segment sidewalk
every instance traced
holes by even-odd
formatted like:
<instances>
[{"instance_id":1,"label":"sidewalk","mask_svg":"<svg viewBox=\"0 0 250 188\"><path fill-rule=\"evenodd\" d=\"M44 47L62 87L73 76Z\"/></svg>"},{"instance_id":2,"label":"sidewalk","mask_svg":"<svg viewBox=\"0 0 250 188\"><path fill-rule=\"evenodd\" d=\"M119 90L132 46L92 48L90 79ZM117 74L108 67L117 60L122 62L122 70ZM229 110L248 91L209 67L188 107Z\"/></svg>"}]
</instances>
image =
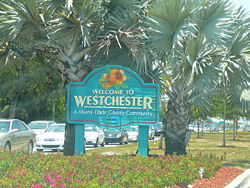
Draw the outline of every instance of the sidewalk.
<instances>
[{"instance_id":1,"label":"sidewalk","mask_svg":"<svg viewBox=\"0 0 250 188\"><path fill-rule=\"evenodd\" d=\"M240 175L235 178L231 183L224 187L227 188L250 188L250 169L247 170Z\"/></svg>"}]
</instances>

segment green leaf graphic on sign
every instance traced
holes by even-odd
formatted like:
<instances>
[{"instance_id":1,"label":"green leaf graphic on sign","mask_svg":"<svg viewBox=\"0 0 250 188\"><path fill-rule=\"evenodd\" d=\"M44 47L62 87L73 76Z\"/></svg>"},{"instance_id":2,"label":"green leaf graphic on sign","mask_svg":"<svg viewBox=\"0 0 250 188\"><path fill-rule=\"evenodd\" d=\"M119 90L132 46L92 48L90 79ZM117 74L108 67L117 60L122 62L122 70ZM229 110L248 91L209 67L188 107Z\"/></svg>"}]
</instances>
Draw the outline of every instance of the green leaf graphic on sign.
<instances>
[{"instance_id":1,"label":"green leaf graphic on sign","mask_svg":"<svg viewBox=\"0 0 250 188\"><path fill-rule=\"evenodd\" d=\"M119 90L120 86L121 85L116 84L115 87L116 90Z\"/></svg>"},{"instance_id":2,"label":"green leaf graphic on sign","mask_svg":"<svg viewBox=\"0 0 250 188\"><path fill-rule=\"evenodd\" d=\"M128 85L124 83L120 85L120 87L125 89L128 88Z\"/></svg>"},{"instance_id":3,"label":"green leaf graphic on sign","mask_svg":"<svg viewBox=\"0 0 250 188\"><path fill-rule=\"evenodd\" d=\"M107 66L106 70L109 75L110 73L111 69L108 67Z\"/></svg>"}]
</instances>

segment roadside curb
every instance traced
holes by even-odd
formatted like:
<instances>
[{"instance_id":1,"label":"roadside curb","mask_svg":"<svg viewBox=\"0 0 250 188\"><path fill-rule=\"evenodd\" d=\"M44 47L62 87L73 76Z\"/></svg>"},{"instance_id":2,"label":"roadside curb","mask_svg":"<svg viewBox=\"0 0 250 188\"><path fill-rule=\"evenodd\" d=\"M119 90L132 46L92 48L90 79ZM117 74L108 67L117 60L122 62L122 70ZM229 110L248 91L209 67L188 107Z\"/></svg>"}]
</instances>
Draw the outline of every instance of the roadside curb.
<instances>
[{"instance_id":1,"label":"roadside curb","mask_svg":"<svg viewBox=\"0 0 250 188\"><path fill-rule=\"evenodd\" d=\"M227 188L249 188L250 186L250 169L248 169L238 176L226 186L224 187Z\"/></svg>"}]
</instances>

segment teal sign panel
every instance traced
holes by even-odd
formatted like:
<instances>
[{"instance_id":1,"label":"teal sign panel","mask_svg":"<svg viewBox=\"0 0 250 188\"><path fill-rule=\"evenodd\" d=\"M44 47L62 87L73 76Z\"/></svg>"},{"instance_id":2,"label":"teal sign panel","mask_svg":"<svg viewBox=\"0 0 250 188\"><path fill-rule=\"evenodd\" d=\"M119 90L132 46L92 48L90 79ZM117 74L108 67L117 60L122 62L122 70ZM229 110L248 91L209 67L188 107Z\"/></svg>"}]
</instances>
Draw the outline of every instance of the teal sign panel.
<instances>
[{"instance_id":1,"label":"teal sign panel","mask_svg":"<svg viewBox=\"0 0 250 188\"><path fill-rule=\"evenodd\" d=\"M112 129L122 128L133 125L151 126L159 124L160 98L160 93L159 86L156 84L145 83L139 75L130 69L125 67L114 65L108 65L110 66L105 66L95 69L81 82L72 82L67 85L67 122L71 124L94 124L100 127Z\"/></svg>"}]
</instances>

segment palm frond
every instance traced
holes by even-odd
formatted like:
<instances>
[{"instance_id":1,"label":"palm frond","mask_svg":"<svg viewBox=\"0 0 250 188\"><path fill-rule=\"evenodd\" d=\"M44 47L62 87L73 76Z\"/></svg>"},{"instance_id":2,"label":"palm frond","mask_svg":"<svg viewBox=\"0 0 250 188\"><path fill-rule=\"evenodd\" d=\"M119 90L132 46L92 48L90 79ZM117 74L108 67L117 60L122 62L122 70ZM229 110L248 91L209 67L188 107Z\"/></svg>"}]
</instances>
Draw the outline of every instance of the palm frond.
<instances>
[{"instance_id":1,"label":"palm frond","mask_svg":"<svg viewBox=\"0 0 250 188\"><path fill-rule=\"evenodd\" d=\"M142 38L145 37L143 29L139 27L139 19L138 15L131 11L127 9L123 9L119 6L116 10L111 13L108 13L104 29L105 36L103 38L100 44L98 49L103 53L108 56L108 59L113 56L116 57L123 56L121 53L129 53L123 55L129 59L132 58L129 62L123 64L128 67L132 67L134 68L141 65L140 59L143 57L143 51L142 53L143 43ZM124 59L120 59L119 62L123 62ZM118 47L120 49L114 49ZM113 54L115 53L119 53L121 54ZM109 60L112 61L114 60Z\"/></svg>"},{"instance_id":2,"label":"palm frond","mask_svg":"<svg viewBox=\"0 0 250 188\"><path fill-rule=\"evenodd\" d=\"M244 89L244 91L243 89L240 97L240 101L244 111L250 113L250 89ZM249 87L247 88L250 88L250 84L249 82Z\"/></svg>"},{"instance_id":3,"label":"palm frond","mask_svg":"<svg viewBox=\"0 0 250 188\"><path fill-rule=\"evenodd\" d=\"M83 1L81 6L68 9L64 9L56 14L57 16L55 19L50 22L51 27L49 29L54 32L54 38L59 39L61 39L62 43L64 43L64 47L70 41L76 37L77 37L80 42L79 43L82 41L84 47L89 46L92 40L92 35L96 34L94 29L97 25L101 26L102 24L102 18L103 10L100 5L100 3L96 3L93 5L91 0L86 0L88 1Z\"/></svg>"},{"instance_id":4,"label":"palm frond","mask_svg":"<svg viewBox=\"0 0 250 188\"><path fill-rule=\"evenodd\" d=\"M108 9L112 12L113 11L117 9L118 8L126 9L132 11L137 9L139 8L138 4L139 6L139 1L137 0L110 0L107 4Z\"/></svg>"},{"instance_id":5,"label":"palm frond","mask_svg":"<svg viewBox=\"0 0 250 188\"><path fill-rule=\"evenodd\" d=\"M30 42L30 40L39 39L41 36L46 37L45 32L44 34L45 21L43 18L42 14L40 12L38 7L36 7L35 3L16 3L12 6L6 4L2 2L1 3L2 9L0 17L0 27L3 33L5 33L5 37L9 37L13 40L18 38L19 39L29 39Z\"/></svg>"},{"instance_id":6,"label":"palm frond","mask_svg":"<svg viewBox=\"0 0 250 188\"><path fill-rule=\"evenodd\" d=\"M148 11L148 16L146 21L146 25L148 29L149 44L149 48L157 54L161 55L161 56L170 51L174 47L178 40L187 34L191 30L193 30L193 25L187 22L187 20L194 8L192 1L182 0L178 0L174 1L170 0L158 0L160 1L155 1Z\"/></svg>"},{"instance_id":7,"label":"palm frond","mask_svg":"<svg viewBox=\"0 0 250 188\"><path fill-rule=\"evenodd\" d=\"M227 1L223 0L207 1L205 0L203 4L199 5L196 5L199 7L194 13L191 17L195 21L196 31L196 32L200 32L204 34L209 42L216 43L220 45L224 43L223 39L228 37L228 36L231 31L230 25L232 22L230 8L230 3Z\"/></svg>"},{"instance_id":8,"label":"palm frond","mask_svg":"<svg viewBox=\"0 0 250 188\"><path fill-rule=\"evenodd\" d=\"M235 97L238 97L237 101L241 101L239 99L241 96L243 90L249 88L250 78L250 56L249 35L250 21L249 17L245 17L245 12L240 9L237 11L237 15L235 12L235 17L233 27L234 31L231 36L231 40L227 40L227 47L225 51L225 55L224 62L221 66L222 73L225 79L224 82L227 87L227 93Z\"/></svg>"}]
</instances>

